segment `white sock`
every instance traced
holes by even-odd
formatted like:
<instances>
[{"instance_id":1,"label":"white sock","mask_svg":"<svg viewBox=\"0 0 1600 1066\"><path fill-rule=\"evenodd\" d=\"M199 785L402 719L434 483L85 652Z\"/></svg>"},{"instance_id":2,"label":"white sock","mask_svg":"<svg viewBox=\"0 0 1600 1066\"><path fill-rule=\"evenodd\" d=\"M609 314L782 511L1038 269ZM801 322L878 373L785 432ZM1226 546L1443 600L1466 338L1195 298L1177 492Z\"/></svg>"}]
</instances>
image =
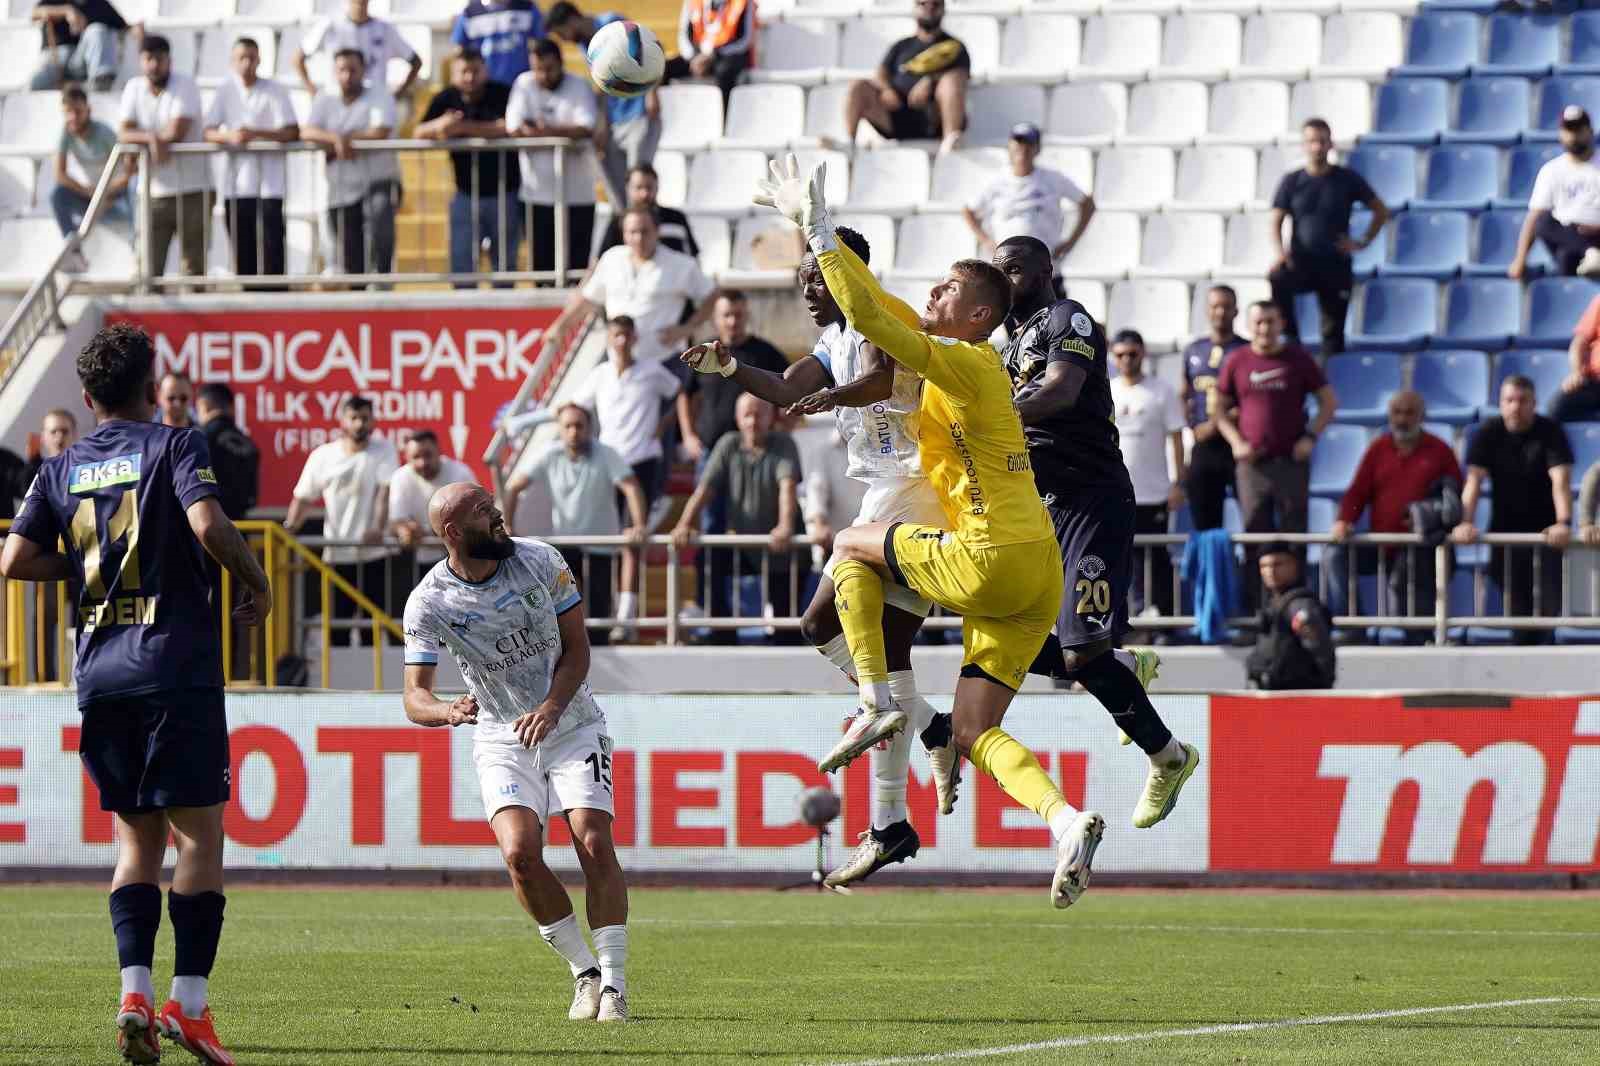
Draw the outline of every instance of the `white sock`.
<instances>
[{"instance_id":1,"label":"white sock","mask_svg":"<svg viewBox=\"0 0 1600 1066\"><path fill-rule=\"evenodd\" d=\"M1112 653L1115 659L1130 670L1136 673L1136 660L1133 653L1125 649L1113 649Z\"/></svg>"},{"instance_id":2,"label":"white sock","mask_svg":"<svg viewBox=\"0 0 1600 1066\"><path fill-rule=\"evenodd\" d=\"M1080 812L1069 803L1068 803L1050 819L1049 825L1053 836L1058 843L1063 839L1078 816Z\"/></svg>"},{"instance_id":3,"label":"white sock","mask_svg":"<svg viewBox=\"0 0 1600 1066\"><path fill-rule=\"evenodd\" d=\"M596 958L585 939L574 914L569 915L550 926L542 925L538 927L541 936L551 948L568 962L573 977L597 967Z\"/></svg>"},{"instance_id":4,"label":"white sock","mask_svg":"<svg viewBox=\"0 0 1600 1066\"><path fill-rule=\"evenodd\" d=\"M618 594L617 609L617 618L627 620L631 620L637 617L637 593L625 591Z\"/></svg>"},{"instance_id":5,"label":"white sock","mask_svg":"<svg viewBox=\"0 0 1600 1066\"><path fill-rule=\"evenodd\" d=\"M852 682L856 682L855 671L855 665L849 649L846 638L842 633L818 648L819 652L831 663L849 678Z\"/></svg>"},{"instance_id":6,"label":"white sock","mask_svg":"<svg viewBox=\"0 0 1600 1066\"><path fill-rule=\"evenodd\" d=\"M1173 736L1164 748L1149 757L1152 764L1159 768L1166 768L1175 762L1179 767L1187 760L1187 753L1177 738Z\"/></svg>"},{"instance_id":7,"label":"white sock","mask_svg":"<svg viewBox=\"0 0 1600 1066\"><path fill-rule=\"evenodd\" d=\"M907 820L907 785L912 737L924 730L936 710L917 693L913 671L905 670L890 673L888 683L891 697L908 716L907 727L891 739L887 749L876 753L874 765L873 829L883 830L892 824Z\"/></svg>"},{"instance_id":8,"label":"white sock","mask_svg":"<svg viewBox=\"0 0 1600 1066\"><path fill-rule=\"evenodd\" d=\"M208 978L201 976L175 976L172 982L170 998L177 1000L185 1016L191 1018L199 1018L205 1011L207 1004L207 992Z\"/></svg>"},{"instance_id":9,"label":"white sock","mask_svg":"<svg viewBox=\"0 0 1600 1066\"><path fill-rule=\"evenodd\" d=\"M121 969L121 992L123 996L133 993L143 995L147 1001L154 1005L154 992L150 967L140 966L128 966Z\"/></svg>"},{"instance_id":10,"label":"white sock","mask_svg":"<svg viewBox=\"0 0 1600 1066\"><path fill-rule=\"evenodd\" d=\"M872 682L858 681L860 699L863 706L878 709L887 709L892 700L888 682L884 681Z\"/></svg>"},{"instance_id":11,"label":"white sock","mask_svg":"<svg viewBox=\"0 0 1600 1066\"><path fill-rule=\"evenodd\" d=\"M908 670L890 672L888 682L890 696L908 716L907 733L921 733L928 725L938 710L921 697L917 689L914 672Z\"/></svg>"},{"instance_id":12,"label":"white sock","mask_svg":"<svg viewBox=\"0 0 1600 1066\"><path fill-rule=\"evenodd\" d=\"M627 927L620 924L591 930L601 972L601 985L625 994L626 988L624 971L627 953Z\"/></svg>"}]
</instances>

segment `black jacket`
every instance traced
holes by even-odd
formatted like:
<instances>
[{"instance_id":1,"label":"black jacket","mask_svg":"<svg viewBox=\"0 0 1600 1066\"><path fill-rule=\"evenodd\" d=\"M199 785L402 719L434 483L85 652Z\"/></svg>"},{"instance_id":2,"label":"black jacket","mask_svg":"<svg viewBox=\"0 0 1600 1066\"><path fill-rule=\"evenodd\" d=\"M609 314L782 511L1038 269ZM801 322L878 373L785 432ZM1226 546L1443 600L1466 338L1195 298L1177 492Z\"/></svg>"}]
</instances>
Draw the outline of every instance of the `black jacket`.
<instances>
[{"instance_id":1,"label":"black jacket","mask_svg":"<svg viewBox=\"0 0 1600 1066\"><path fill-rule=\"evenodd\" d=\"M1304 585L1284 591L1271 599L1261 610L1258 617L1259 636L1246 664L1248 678L1256 688L1272 690L1293 689L1328 689L1334 686L1336 667L1330 613Z\"/></svg>"},{"instance_id":2,"label":"black jacket","mask_svg":"<svg viewBox=\"0 0 1600 1066\"><path fill-rule=\"evenodd\" d=\"M219 493L219 502L226 516L233 521L241 520L258 501L260 452L252 440L238 427L231 417L220 415L203 424L201 429L207 440Z\"/></svg>"}]
</instances>

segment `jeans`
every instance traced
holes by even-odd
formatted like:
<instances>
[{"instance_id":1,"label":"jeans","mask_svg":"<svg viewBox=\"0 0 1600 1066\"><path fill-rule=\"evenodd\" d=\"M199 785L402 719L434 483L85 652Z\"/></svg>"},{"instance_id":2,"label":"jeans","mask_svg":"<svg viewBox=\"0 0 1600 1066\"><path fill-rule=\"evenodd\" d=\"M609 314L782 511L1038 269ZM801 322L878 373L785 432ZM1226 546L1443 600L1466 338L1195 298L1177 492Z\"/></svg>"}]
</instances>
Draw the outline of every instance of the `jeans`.
<instances>
[{"instance_id":1,"label":"jeans","mask_svg":"<svg viewBox=\"0 0 1600 1066\"><path fill-rule=\"evenodd\" d=\"M1551 414L1557 420L1562 422L1591 421L1600 418L1600 379L1586 378L1575 391L1562 391L1557 394L1551 406Z\"/></svg>"},{"instance_id":2,"label":"jeans","mask_svg":"<svg viewBox=\"0 0 1600 1066\"><path fill-rule=\"evenodd\" d=\"M521 236L521 206L513 191L507 191L503 199L495 194L481 195L476 202L467 194L458 192L451 201L449 209L450 241L450 271L457 274L476 273L479 269L481 244L487 237L491 270L516 270ZM454 287L464 289L476 287L473 282L457 282ZM496 287L510 288L510 283L498 283Z\"/></svg>"},{"instance_id":3,"label":"jeans","mask_svg":"<svg viewBox=\"0 0 1600 1066\"><path fill-rule=\"evenodd\" d=\"M31 79L31 90L48 91L59 88L66 81L97 81L107 79L95 87L110 89L109 81L115 78L120 58L120 32L102 23L93 23L87 26L76 45L61 45L42 51Z\"/></svg>"},{"instance_id":4,"label":"jeans","mask_svg":"<svg viewBox=\"0 0 1600 1066\"><path fill-rule=\"evenodd\" d=\"M52 190L50 199L53 213L62 236L66 237L80 226L89 205L89 198L80 195L64 186L57 185ZM133 198L131 188L107 200L98 222L103 223L113 222L129 227L133 226Z\"/></svg>"},{"instance_id":5,"label":"jeans","mask_svg":"<svg viewBox=\"0 0 1600 1066\"><path fill-rule=\"evenodd\" d=\"M1600 246L1600 239L1581 236L1575 225L1565 225L1557 221L1551 213L1541 213L1535 227L1536 236L1545 243L1555 261L1558 273L1567 276L1575 275L1581 261L1590 250Z\"/></svg>"},{"instance_id":6,"label":"jeans","mask_svg":"<svg viewBox=\"0 0 1600 1066\"><path fill-rule=\"evenodd\" d=\"M327 211L327 223L333 236L333 245L339 259L338 270L344 274L387 273L392 271L395 247L395 216L402 197L401 185L396 181L381 181L371 185L361 200L355 203L331 208Z\"/></svg>"}]
</instances>

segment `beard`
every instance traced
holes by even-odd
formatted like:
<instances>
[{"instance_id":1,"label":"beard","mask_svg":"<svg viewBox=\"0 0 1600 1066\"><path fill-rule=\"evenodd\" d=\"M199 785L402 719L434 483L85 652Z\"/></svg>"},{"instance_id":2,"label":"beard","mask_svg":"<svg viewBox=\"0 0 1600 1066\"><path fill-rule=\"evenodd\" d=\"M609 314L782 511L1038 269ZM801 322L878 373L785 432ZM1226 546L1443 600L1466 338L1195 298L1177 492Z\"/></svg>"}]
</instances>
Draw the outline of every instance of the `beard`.
<instances>
[{"instance_id":1,"label":"beard","mask_svg":"<svg viewBox=\"0 0 1600 1066\"><path fill-rule=\"evenodd\" d=\"M942 15L938 17L932 17L924 16L916 19L916 25L918 29L924 32L932 32L938 30L942 23Z\"/></svg>"},{"instance_id":2,"label":"beard","mask_svg":"<svg viewBox=\"0 0 1600 1066\"><path fill-rule=\"evenodd\" d=\"M473 533L463 546L467 557L478 560L495 561L507 559L515 553L515 543L507 536L487 531Z\"/></svg>"},{"instance_id":3,"label":"beard","mask_svg":"<svg viewBox=\"0 0 1600 1066\"><path fill-rule=\"evenodd\" d=\"M1404 429L1391 427L1391 434L1398 443L1410 443L1419 439L1422 434L1422 426L1410 426Z\"/></svg>"}]
</instances>

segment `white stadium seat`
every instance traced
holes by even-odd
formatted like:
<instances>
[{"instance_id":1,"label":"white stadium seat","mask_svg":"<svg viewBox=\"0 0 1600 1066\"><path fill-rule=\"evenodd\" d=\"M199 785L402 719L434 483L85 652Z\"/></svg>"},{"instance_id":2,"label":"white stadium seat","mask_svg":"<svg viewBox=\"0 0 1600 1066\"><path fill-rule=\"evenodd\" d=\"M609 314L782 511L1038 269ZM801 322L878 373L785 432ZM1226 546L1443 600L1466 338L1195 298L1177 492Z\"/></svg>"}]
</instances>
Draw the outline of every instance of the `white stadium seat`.
<instances>
[{"instance_id":1,"label":"white stadium seat","mask_svg":"<svg viewBox=\"0 0 1600 1066\"><path fill-rule=\"evenodd\" d=\"M1292 81L1305 77L1307 71L1320 60L1321 21L1318 15L1301 12L1254 15L1245 22L1241 61L1233 76L1237 78L1262 78Z\"/></svg>"},{"instance_id":2,"label":"white stadium seat","mask_svg":"<svg viewBox=\"0 0 1600 1066\"><path fill-rule=\"evenodd\" d=\"M688 163L685 154L676 151L665 150L657 152L651 162L657 173L658 181L657 203L680 209L687 199L688 181Z\"/></svg>"},{"instance_id":3,"label":"white stadium seat","mask_svg":"<svg viewBox=\"0 0 1600 1066\"><path fill-rule=\"evenodd\" d=\"M945 31L961 41L966 47L971 63L971 73L974 79L985 79L996 69L1001 66L1000 27L999 21L991 15L973 14L962 15L950 14L945 17L942 24Z\"/></svg>"},{"instance_id":4,"label":"white stadium seat","mask_svg":"<svg viewBox=\"0 0 1600 1066\"><path fill-rule=\"evenodd\" d=\"M1275 261L1277 251L1270 237L1270 214L1266 212L1245 212L1229 216L1221 261L1222 272L1264 275Z\"/></svg>"},{"instance_id":5,"label":"white stadium seat","mask_svg":"<svg viewBox=\"0 0 1600 1066\"><path fill-rule=\"evenodd\" d=\"M763 24L758 43L759 64L746 75L753 82L776 81L810 86L818 84L825 78L827 71L838 64L839 35L837 23L829 20L803 18Z\"/></svg>"},{"instance_id":6,"label":"white stadium seat","mask_svg":"<svg viewBox=\"0 0 1600 1066\"><path fill-rule=\"evenodd\" d=\"M798 15L806 17L827 17L837 19L843 19L859 14L863 8L869 6L864 0L792 0L792 10Z\"/></svg>"},{"instance_id":7,"label":"white stadium seat","mask_svg":"<svg viewBox=\"0 0 1600 1066\"><path fill-rule=\"evenodd\" d=\"M0 268L0 276L22 279L29 284L35 281L49 266L64 244L53 218L27 217L0 221L0 247L7 249L5 265Z\"/></svg>"},{"instance_id":8,"label":"white stadium seat","mask_svg":"<svg viewBox=\"0 0 1600 1066\"><path fill-rule=\"evenodd\" d=\"M1255 200L1256 182L1256 153L1248 147L1207 145L1184 149L1179 156L1176 184L1176 202L1170 207L1175 210L1236 211Z\"/></svg>"},{"instance_id":9,"label":"white stadium seat","mask_svg":"<svg viewBox=\"0 0 1600 1066\"><path fill-rule=\"evenodd\" d=\"M699 260L702 270L710 274L716 274L730 269L732 239L728 220L713 216L691 216L689 222L696 243L700 249Z\"/></svg>"},{"instance_id":10,"label":"white stadium seat","mask_svg":"<svg viewBox=\"0 0 1600 1066\"><path fill-rule=\"evenodd\" d=\"M1318 16L1332 14L1340 8L1342 0L1261 0L1260 7L1267 12L1289 12L1310 13Z\"/></svg>"},{"instance_id":11,"label":"white stadium seat","mask_svg":"<svg viewBox=\"0 0 1600 1066\"><path fill-rule=\"evenodd\" d=\"M721 90L710 84L671 84L660 87L662 129L659 147L693 152L708 147L719 140L723 131L723 107Z\"/></svg>"},{"instance_id":12,"label":"white stadium seat","mask_svg":"<svg viewBox=\"0 0 1600 1066\"><path fill-rule=\"evenodd\" d=\"M97 224L90 232L82 247L83 254L89 265L87 279L93 281L126 281L132 278L137 271L137 260L130 233L126 229ZM294 262L291 257L291 271Z\"/></svg>"},{"instance_id":13,"label":"white stadium seat","mask_svg":"<svg viewBox=\"0 0 1600 1066\"><path fill-rule=\"evenodd\" d=\"M843 106L850 86L843 84L829 84L810 88L807 93L803 136L806 141L815 142L826 139L842 145L848 143L849 135L844 126Z\"/></svg>"},{"instance_id":14,"label":"white stadium seat","mask_svg":"<svg viewBox=\"0 0 1600 1066\"><path fill-rule=\"evenodd\" d=\"M768 176L768 161L765 153L755 150L722 149L698 153L690 165L689 190L684 210L691 213L716 214L731 217L744 216L752 211L751 196L756 183Z\"/></svg>"},{"instance_id":15,"label":"white stadium seat","mask_svg":"<svg viewBox=\"0 0 1600 1066\"><path fill-rule=\"evenodd\" d=\"M973 145L1006 143L1012 124L1023 122L1044 126L1046 111L1046 97L1044 87L1036 85L985 85L969 90L967 109L968 124L965 135L966 142Z\"/></svg>"},{"instance_id":16,"label":"white stadium seat","mask_svg":"<svg viewBox=\"0 0 1600 1066\"><path fill-rule=\"evenodd\" d=\"M1385 12L1362 12L1333 15L1324 22L1321 59L1314 72L1318 77L1343 76L1380 80L1392 69L1404 63L1401 19L1399 15Z\"/></svg>"},{"instance_id":17,"label":"white stadium seat","mask_svg":"<svg viewBox=\"0 0 1600 1066\"><path fill-rule=\"evenodd\" d=\"M0 47L4 53L14 58L0 69L0 92L10 92L24 90L30 85L34 62L32 58L39 50L40 32L37 27L25 23L0 26ZM30 57L25 62L21 57Z\"/></svg>"},{"instance_id":18,"label":"white stadium seat","mask_svg":"<svg viewBox=\"0 0 1600 1066\"><path fill-rule=\"evenodd\" d=\"M234 42L241 37L249 37L258 43L260 54L259 77L274 77L276 69L276 33L270 27L259 26L219 27L207 31L201 40L196 79L203 84L219 84L231 76L231 58ZM292 73L285 62L286 73Z\"/></svg>"},{"instance_id":19,"label":"white stadium seat","mask_svg":"<svg viewBox=\"0 0 1600 1066\"><path fill-rule=\"evenodd\" d=\"M18 92L5 95L0 113L0 143L9 149L53 155L58 145L62 126L60 94L54 91L41 92ZM114 116L101 116L101 120L116 129L118 122Z\"/></svg>"},{"instance_id":20,"label":"white stadium seat","mask_svg":"<svg viewBox=\"0 0 1600 1066\"><path fill-rule=\"evenodd\" d=\"M237 0L237 13L240 18L269 24L286 26L292 24L298 25L310 19L310 0ZM286 45L283 55L288 56L289 50Z\"/></svg>"},{"instance_id":21,"label":"white stadium seat","mask_svg":"<svg viewBox=\"0 0 1600 1066\"><path fill-rule=\"evenodd\" d=\"M1049 167L1065 174L1085 193L1092 195L1094 188L1094 155L1088 147L1074 146L1046 145L1037 159L1037 165Z\"/></svg>"},{"instance_id":22,"label":"white stadium seat","mask_svg":"<svg viewBox=\"0 0 1600 1066\"><path fill-rule=\"evenodd\" d=\"M803 173L808 174L820 163L827 163L824 191L828 204L835 207L846 205L849 201L849 192L852 175L850 157L841 151L832 149L807 148L795 150L794 154Z\"/></svg>"},{"instance_id":23,"label":"white stadium seat","mask_svg":"<svg viewBox=\"0 0 1600 1066\"><path fill-rule=\"evenodd\" d=\"M1095 183L1097 206L1105 209L1150 212L1159 210L1175 197L1175 167L1173 150L1161 147L1116 147L1102 150L1097 158Z\"/></svg>"},{"instance_id":24,"label":"white stadium seat","mask_svg":"<svg viewBox=\"0 0 1600 1066\"><path fill-rule=\"evenodd\" d=\"M869 265L877 274L882 275L889 271L894 262L896 254L896 227L893 219L881 214L846 214L834 216L835 225L852 229L861 234L868 242L870 253Z\"/></svg>"},{"instance_id":25,"label":"white stadium seat","mask_svg":"<svg viewBox=\"0 0 1600 1066\"><path fill-rule=\"evenodd\" d=\"M1190 212L1168 214L1160 213L1149 216L1143 234L1140 265L1131 273L1134 278L1164 277L1194 282L1208 277L1222 257L1224 238L1223 217L1219 214Z\"/></svg>"},{"instance_id":26,"label":"white stadium seat","mask_svg":"<svg viewBox=\"0 0 1600 1066\"><path fill-rule=\"evenodd\" d=\"M1000 52L1005 59L989 76L990 82L1037 82L1058 80L1063 70L1070 70L1077 65L1081 42L1081 22L1071 15L1025 13L1006 20Z\"/></svg>"},{"instance_id":27,"label":"white stadium seat","mask_svg":"<svg viewBox=\"0 0 1600 1066\"><path fill-rule=\"evenodd\" d=\"M1199 81L1162 80L1134 85L1132 89L1125 131L1116 141L1120 144L1146 144L1180 146L1188 144L1205 135L1209 98L1207 86Z\"/></svg>"},{"instance_id":28,"label":"white stadium seat","mask_svg":"<svg viewBox=\"0 0 1600 1066\"><path fill-rule=\"evenodd\" d=\"M1066 295L1081 304L1090 315L1098 322L1104 322L1107 305L1107 291L1104 283L1092 280L1074 280L1065 284Z\"/></svg>"},{"instance_id":29,"label":"white stadium seat","mask_svg":"<svg viewBox=\"0 0 1600 1066\"><path fill-rule=\"evenodd\" d=\"M1123 277L1138 264L1141 239L1140 217L1135 213L1097 210L1080 241L1061 261L1059 273L1065 278L1093 278L1113 280Z\"/></svg>"},{"instance_id":30,"label":"white stadium seat","mask_svg":"<svg viewBox=\"0 0 1600 1066\"><path fill-rule=\"evenodd\" d=\"M0 217L9 218L23 217L34 214L38 162L31 157L3 156L0 160ZM47 160L45 166L53 166Z\"/></svg>"},{"instance_id":31,"label":"white stadium seat","mask_svg":"<svg viewBox=\"0 0 1600 1066\"><path fill-rule=\"evenodd\" d=\"M776 84L737 85L731 93L721 144L725 147L749 147L773 154L803 137L804 89L798 85Z\"/></svg>"},{"instance_id":32,"label":"white stadium seat","mask_svg":"<svg viewBox=\"0 0 1600 1066\"><path fill-rule=\"evenodd\" d=\"M838 66L828 72L828 81L851 80L870 77L878 68L891 45L898 40L912 35L915 31L914 21L907 17L895 16L891 17L868 17L842 22Z\"/></svg>"},{"instance_id":33,"label":"white stadium seat","mask_svg":"<svg viewBox=\"0 0 1600 1066\"><path fill-rule=\"evenodd\" d=\"M1351 78L1330 78L1299 82L1293 88L1290 105L1290 126L1279 138L1286 143L1299 143L1302 137L1300 126L1307 118L1320 117L1329 123L1336 143L1340 145L1353 144L1358 137L1370 131L1372 114L1370 85L1363 80Z\"/></svg>"},{"instance_id":34,"label":"white stadium seat","mask_svg":"<svg viewBox=\"0 0 1600 1066\"><path fill-rule=\"evenodd\" d=\"M1281 81L1257 80L1243 80L1220 83L1212 88L1207 134L1201 139L1202 143L1260 145L1272 144L1288 126L1290 103L1290 88Z\"/></svg>"},{"instance_id":35,"label":"white stadium seat","mask_svg":"<svg viewBox=\"0 0 1600 1066\"><path fill-rule=\"evenodd\" d=\"M1160 75L1165 78L1191 79L1211 82L1225 79L1240 62L1242 38L1241 20L1234 14L1191 12L1186 14L1168 17L1164 23Z\"/></svg>"},{"instance_id":36,"label":"white stadium seat","mask_svg":"<svg viewBox=\"0 0 1600 1066\"><path fill-rule=\"evenodd\" d=\"M464 6L457 0L389 0L389 17L395 21L427 22L443 27L449 27Z\"/></svg>"},{"instance_id":37,"label":"white stadium seat","mask_svg":"<svg viewBox=\"0 0 1600 1066\"><path fill-rule=\"evenodd\" d=\"M742 218L735 223L730 266L734 271L761 271L789 273L798 265L801 244L798 232L791 222L768 212L757 216Z\"/></svg>"},{"instance_id":38,"label":"white stadium seat","mask_svg":"<svg viewBox=\"0 0 1600 1066\"><path fill-rule=\"evenodd\" d=\"M911 216L901 222L898 235L895 268L896 273L936 277L943 276L953 262L976 255L976 240L962 218L948 215Z\"/></svg>"},{"instance_id":39,"label":"white stadium seat","mask_svg":"<svg viewBox=\"0 0 1600 1066\"><path fill-rule=\"evenodd\" d=\"M1186 9L1191 12L1208 13L1225 13L1237 15L1245 15L1254 14L1260 7L1260 0L1187 0Z\"/></svg>"},{"instance_id":40,"label":"white stadium seat","mask_svg":"<svg viewBox=\"0 0 1600 1066\"><path fill-rule=\"evenodd\" d=\"M917 148L886 147L875 150L858 152L855 156L850 181L848 201L852 210L878 212L891 215L909 214L928 199L929 177L929 161L927 153Z\"/></svg>"},{"instance_id":41,"label":"white stadium seat","mask_svg":"<svg viewBox=\"0 0 1600 1066\"><path fill-rule=\"evenodd\" d=\"M1163 351L1176 347L1187 339L1190 296L1187 284L1183 281L1159 279L1139 279L1118 282L1111 288L1106 325L1109 334L1127 328L1137 329L1143 336L1148 350Z\"/></svg>"},{"instance_id":42,"label":"white stadium seat","mask_svg":"<svg viewBox=\"0 0 1600 1066\"><path fill-rule=\"evenodd\" d=\"M1303 152L1298 144L1265 146L1261 147L1257 173L1257 184L1256 203L1266 204L1271 202L1284 175L1303 166L1304 162Z\"/></svg>"},{"instance_id":43,"label":"white stadium seat","mask_svg":"<svg viewBox=\"0 0 1600 1066\"><path fill-rule=\"evenodd\" d=\"M995 180L1009 171L1006 149L989 147L964 149L938 155L933 162L931 191L928 202L921 210L958 211Z\"/></svg>"},{"instance_id":44,"label":"white stadium seat","mask_svg":"<svg viewBox=\"0 0 1600 1066\"><path fill-rule=\"evenodd\" d=\"M159 0L156 6L156 23L169 20L194 24L209 24L233 17L236 12L234 0Z\"/></svg>"},{"instance_id":45,"label":"white stadium seat","mask_svg":"<svg viewBox=\"0 0 1600 1066\"><path fill-rule=\"evenodd\" d=\"M918 313L922 311L928 301L932 287L941 279L935 276L913 275L893 273L882 279L882 286L887 293L901 300Z\"/></svg>"},{"instance_id":46,"label":"white stadium seat","mask_svg":"<svg viewBox=\"0 0 1600 1066\"><path fill-rule=\"evenodd\" d=\"M1126 86L1112 82L1084 82L1059 86L1052 91L1045 134L1051 140L1093 146L1107 145L1124 130L1128 109L1128 91ZM1287 95L1285 91L1285 113L1287 109Z\"/></svg>"},{"instance_id":47,"label":"white stadium seat","mask_svg":"<svg viewBox=\"0 0 1600 1066\"><path fill-rule=\"evenodd\" d=\"M1247 336L1249 306L1254 302L1270 299L1270 285L1263 277L1246 275L1241 277L1221 276L1214 277L1211 283L1196 285L1192 294L1189 332L1191 336L1200 336L1209 333L1207 305L1209 291L1212 284L1226 284L1234 289L1238 308L1234 326L1235 332L1242 336Z\"/></svg>"},{"instance_id":48,"label":"white stadium seat","mask_svg":"<svg viewBox=\"0 0 1600 1066\"><path fill-rule=\"evenodd\" d=\"M415 23L399 23L397 27L399 34L417 55L421 63L418 76L419 82L424 85L431 81L434 73L432 32L427 25ZM392 92L398 90L409 74L409 63L396 57L389 62L386 81Z\"/></svg>"},{"instance_id":49,"label":"white stadium seat","mask_svg":"<svg viewBox=\"0 0 1600 1066\"><path fill-rule=\"evenodd\" d=\"M1161 18L1153 14L1115 14L1090 17L1086 20L1079 65L1071 70L1070 77L1074 80L1103 80L1144 81L1152 66L1159 61L1161 46Z\"/></svg>"}]
</instances>

